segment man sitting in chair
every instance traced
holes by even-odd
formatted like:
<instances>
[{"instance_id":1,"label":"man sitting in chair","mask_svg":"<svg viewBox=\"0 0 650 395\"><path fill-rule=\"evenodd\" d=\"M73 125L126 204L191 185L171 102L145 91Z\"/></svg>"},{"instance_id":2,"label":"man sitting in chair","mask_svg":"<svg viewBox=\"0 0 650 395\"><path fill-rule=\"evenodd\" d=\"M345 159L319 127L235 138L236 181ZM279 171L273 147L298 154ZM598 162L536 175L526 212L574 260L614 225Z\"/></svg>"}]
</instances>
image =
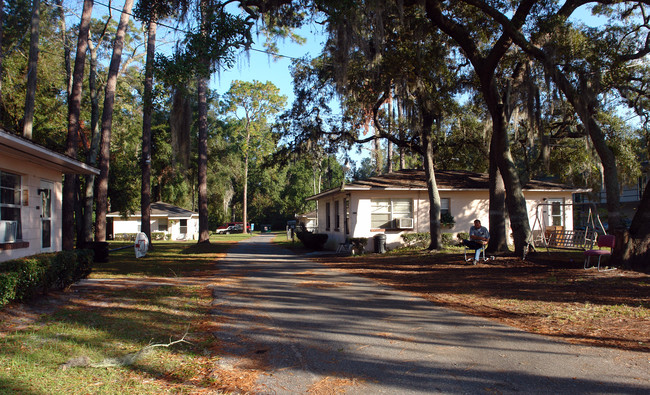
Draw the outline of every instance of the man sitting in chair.
<instances>
[{"instance_id":1,"label":"man sitting in chair","mask_svg":"<svg viewBox=\"0 0 650 395\"><path fill-rule=\"evenodd\" d=\"M475 254L473 262L476 265L480 257L481 251L487 246L490 237L488 229L486 227L482 226L480 220L476 219L474 222L474 226L470 228L469 233L469 240L465 239L461 242L466 246L471 249L475 249Z\"/></svg>"}]
</instances>

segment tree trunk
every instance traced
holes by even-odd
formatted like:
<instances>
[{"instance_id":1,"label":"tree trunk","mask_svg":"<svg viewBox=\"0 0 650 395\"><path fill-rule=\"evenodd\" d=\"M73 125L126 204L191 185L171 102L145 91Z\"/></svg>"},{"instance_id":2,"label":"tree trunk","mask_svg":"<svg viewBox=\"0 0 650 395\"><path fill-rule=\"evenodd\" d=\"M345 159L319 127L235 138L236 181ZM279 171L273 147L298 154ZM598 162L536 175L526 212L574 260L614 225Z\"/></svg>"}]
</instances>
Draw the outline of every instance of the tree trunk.
<instances>
[{"instance_id":1,"label":"tree trunk","mask_svg":"<svg viewBox=\"0 0 650 395\"><path fill-rule=\"evenodd\" d=\"M66 73L66 87L68 99L72 92L72 79L70 54L71 52L70 44L68 38L65 17L65 10L63 6L63 0L56 0L56 4L59 11L60 24L61 34L64 50L64 65Z\"/></svg>"},{"instance_id":2,"label":"tree trunk","mask_svg":"<svg viewBox=\"0 0 650 395\"><path fill-rule=\"evenodd\" d=\"M392 141L388 140L387 145L386 173L392 173L393 169L393 145ZM388 122L388 133L391 134L392 132L393 117L392 108L392 96L391 94L388 104L388 114L387 118Z\"/></svg>"},{"instance_id":3,"label":"tree trunk","mask_svg":"<svg viewBox=\"0 0 650 395\"><path fill-rule=\"evenodd\" d=\"M431 135L433 122L433 117L427 110L423 109L421 137L424 153L423 157L426 179L430 207L429 211L430 229L430 241L429 250L437 250L441 248L442 244L442 239L440 219L441 203L436 181L435 179L434 158L433 143L431 139Z\"/></svg>"},{"instance_id":4,"label":"tree trunk","mask_svg":"<svg viewBox=\"0 0 650 395\"><path fill-rule=\"evenodd\" d=\"M115 97L117 80L126 31L133 4L133 0L125 0L121 16L113 46L113 51L109 68L105 91L105 96L102 115L101 130L101 142L99 162L100 172L99 178L97 181L97 195L96 214L95 241L106 241L106 216L108 209L108 204L107 200L108 192L108 182L110 166L110 146L113 109Z\"/></svg>"},{"instance_id":5,"label":"tree trunk","mask_svg":"<svg viewBox=\"0 0 650 395\"><path fill-rule=\"evenodd\" d=\"M93 5L93 0L84 0L82 15L80 22L76 56L73 75L72 93L69 98L68 105L68 129L65 154L69 157L76 159L79 129L79 121L81 109L81 101L83 80L85 61L88 44L88 37ZM77 175L71 174L65 174L62 197L63 202L62 207L62 246L63 250L72 250L74 246L74 234L75 230L74 213L74 207Z\"/></svg>"},{"instance_id":6,"label":"tree trunk","mask_svg":"<svg viewBox=\"0 0 650 395\"><path fill-rule=\"evenodd\" d=\"M373 127L375 135L375 139L373 141L373 155L375 167L375 173L378 175L382 174L381 153L381 146L378 129Z\"/></svg>"},{"instance_id":7,"label":"tree trunk","mask_svg":"<svg viewBox=\"0 0 650 395\"><path fill-rule=\"evenodd\" d=\"M650 180L645 187L645 191L635 214L628 232L617 232L617 241L614 253L613 260L621 264L626 268L643 272L650 273Z\"/></svg>"},{"instance_id":8,"label":"tree trunk","mask_svg":"<svg viewBox=\"0 0 650 395\"><path fill-rule=\"evenodd\" d=\"M402 105L398 101L397 110L397 117L396 124L398 131L399 137L401 141L404 141L405 136L404 135L405 133L403 129L400 124L402 117ZM406 148L399 146L399 169L402 170L406 169Z\"/></svg>"},{"instance_id":9,"label":"tree trunk","mask_svg":"<svg viewBox=\"0 0 650 395\"><path fill-rule=\"evenodd\" d=\"M493 132L496 136L495 144L496 150L496 158L498 169L502 177L506 192L506 205L511 225L515 250L515 255L522 257L531 233L526 204L516 167L510 153L502 106L498 106L493 116L494 127Z\"/></svg>"},{"instance_id":10,"label":"tree trunk","mask_svg":"<svg viewBox=\"0 0 650 395\"><path fill-rule=\"evenodd\" d=\"M151 200L151 128L153 108L153 72L155 52L155 44L157 25L157 21L151 20L148 25L147 51L143 100L143 121L142 144L142 157L141 167L142 171L141 180L141 232L145 233L149 241L150 248L153 245L151 237L150 208Z\"/></svg>"},{"instance_id":11,"label":"tree trunk","mask_svg":"<svg viewBox=\"0 0 650 395\"><path fill-rule=\"evenodd\" d=\"M23 125L23 136L28 139L32 139L34 112L35 108L35 99L37 84L37 69L39 53L39 34L40 12L40 0L33 0L33 4L30 29L30 45L28 65L25 106Z\"/></svg>"},{"instance_id":12,"label":"tree trunk","mask_svg":"<svg viewBox=\"0 0 650 395\"><path fill-rule=\"evenodd\" d=\"M4 57L3 46L4 24L5 17L4 8L4 1L0 1L0 106L4 105L3 104L2 91L3 69L4 70L3 66L4 62L3 63Z\"/></svg>"},{"instance_id":13,"label":"tree trunk","mask_svg":"<svg viewBox=\"0 0 650 395\"><path fill-rule=\"evenodd\" d=\"M243 228L244 226L243 232L247 234L247 204L248 182L248 174L249 160L249 156L248 151L245 155L244 172L243 198Z\"/></svg>"},{"instance_id":14,"label":"tree trunk","mask_svg":"<svg viewBox=\"0 0 650 395\"><path fill-rule=\"evenodd\" d=\"M90 55L89 84L89 89L91 100L91 143L86 158L86 162L95 167L98 153L100 138L98 129L99 105L97 82L97 47L89 40ZM83 205L82 216L83 220L78 231L78 238L77 245L81 242L88 242L92 241L92 212L94 196L94 183L95 177L93 174L85 175L85 181L83 197Z\"/></svg>"},{"instance_id":15,"label":"tree trunk","mask_svg":"<svg viewBox=\"0 0 650 395\"><path fill-rule=\"evenodd\" d=\"M507 212L505 203L506 197L506 192L503 180L497 166L495 156L497 149L491 147L490 152L489 169L490 188L489 189L489 225L490 239L486 250L492 252L505 252L509 250L508 245L506 221L506 214ZM491 146L494 144L494 139L491 139Z\"/></svg>"},{"instance_id":16,"label":"tree trunk","mask_svg":"<svg viewBox=\"0 0 650 395\"><path fill-rule=\"evenodd\" d=\"M208 110L207 107L208 82L206 77L199 76L198 87L198 158L198 201L199 223L199 243L209 242L209 232L208 223L209 217L208 213L207 182L207 163L208 159L207 148L208 126L207 115Z\"/></svg>"}]
</instances>

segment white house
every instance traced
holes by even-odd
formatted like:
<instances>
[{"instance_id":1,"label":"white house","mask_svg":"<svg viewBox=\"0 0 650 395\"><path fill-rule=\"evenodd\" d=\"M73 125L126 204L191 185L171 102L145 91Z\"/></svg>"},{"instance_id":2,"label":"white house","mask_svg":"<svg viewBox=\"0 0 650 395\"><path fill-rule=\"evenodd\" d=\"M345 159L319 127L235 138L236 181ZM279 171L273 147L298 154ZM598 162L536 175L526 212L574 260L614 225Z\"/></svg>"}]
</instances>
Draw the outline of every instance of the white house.
<instances>
[{"instance_id":1,"label":"white house","mask_svg":"<svg viewBox=\"0 0 650 395\"><path fill-rule=\"evenodd\" d=\"M73 159L45 148L19 136L0 131L0 262L41 253L60 251L62 247L62 179L64 173L77 174L99 174L99 170Z\"/></svg>"},{"instance_id":2,"label":"white house","mask_svg":"<svg viewBox=\"0 0 650 395\"><path fill-rule=\"evenodd\" d=\"M317 201L318 221L318 233L328 233L327 249L334 249L348 238L369 238L368 250L372 251L372 237L378 234L385 234L387 247L394 248L402 243L401 234L407 232L429 232L429 201L424 170L402 170L343 185L307 198ZM489 223L489 175L464 171L436 171L436 180L441 200L442 213L447 212L454 217L455 225L442 231L448 233L468 232L474 219L479 219L487 227ZM535 221L538 203L572 203L572 194L585 191L555 183L540 181L530 181L524 188L531 227ZM540 210L541 221L544 225L573 229L573 211L571 206L557 204L548 209Z\"/></svg>"},{"instance_id":3,"label":"white house","mask_svg":"<svg viewBox=\"0 0 650 395\"><path fill-rule=\"evenodd\" d=\"M151 203L151 209L150 218L152 237L153 239L153 233L160 233L173 240L194 240L198 239L198 213L188 210L163 202ZM139 211L125 218L118 212L114 212L107 214L107 219L109 219L108 232L115 239L116 235L135 235L141 231L141 212Z\"/></svg>"}]
</instances>

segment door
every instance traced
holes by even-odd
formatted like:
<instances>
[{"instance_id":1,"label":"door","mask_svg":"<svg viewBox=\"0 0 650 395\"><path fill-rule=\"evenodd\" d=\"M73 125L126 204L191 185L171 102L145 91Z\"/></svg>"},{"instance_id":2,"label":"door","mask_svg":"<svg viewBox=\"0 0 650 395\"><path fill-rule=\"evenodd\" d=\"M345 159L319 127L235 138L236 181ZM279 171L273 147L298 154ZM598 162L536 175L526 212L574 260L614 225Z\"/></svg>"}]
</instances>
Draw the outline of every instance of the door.
<instances>
[{"instance_id":1,"label":"door","mask_svg":"<svg viewBox=\"0 0 650 395\"><path fill-rule=\"evenodd\" d=\"M547 226L561 227L564 228L565 224L565 215L564 198L554 198L547 201L550 205L548 208L547 217Z\"/></svg>"},{"instance_id":2,"label":"door","mask_svg":"<svg viewBox=\"0 0 650 395\"><path fill-rule=\"evenodd\" d=\"M40 186L39 193L41 197L41 249L44 251L49 251L52 247L52 223L53 219L52 210L52 200L53 182L41 181Z\"/></svg>"}]
</instances>

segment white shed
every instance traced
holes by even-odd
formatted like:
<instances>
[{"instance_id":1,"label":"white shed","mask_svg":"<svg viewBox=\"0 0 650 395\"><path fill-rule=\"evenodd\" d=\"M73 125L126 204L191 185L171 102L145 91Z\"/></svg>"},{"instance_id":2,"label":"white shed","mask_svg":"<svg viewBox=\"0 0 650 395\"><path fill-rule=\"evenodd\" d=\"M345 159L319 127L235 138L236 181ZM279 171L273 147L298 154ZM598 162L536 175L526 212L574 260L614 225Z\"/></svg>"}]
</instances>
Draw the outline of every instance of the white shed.
<instances>
[{"instance_id":1,"label":"white shed","mask_svg":"<svg viewBox=\"0 0 650 395\"><path fill-rule=\"evenodd\" d=\"M150 221L151 225L152 238L162 238L174 240L194 240L198 239L198 213L188 210L163 202L159 202L151 203ZM141 213L139 211L124 218L119 212L113 212L106 215L112 222L112 231L110 233L114 239L122 235L133 236L141 231Z\"/></svg>"}]
</instances>

